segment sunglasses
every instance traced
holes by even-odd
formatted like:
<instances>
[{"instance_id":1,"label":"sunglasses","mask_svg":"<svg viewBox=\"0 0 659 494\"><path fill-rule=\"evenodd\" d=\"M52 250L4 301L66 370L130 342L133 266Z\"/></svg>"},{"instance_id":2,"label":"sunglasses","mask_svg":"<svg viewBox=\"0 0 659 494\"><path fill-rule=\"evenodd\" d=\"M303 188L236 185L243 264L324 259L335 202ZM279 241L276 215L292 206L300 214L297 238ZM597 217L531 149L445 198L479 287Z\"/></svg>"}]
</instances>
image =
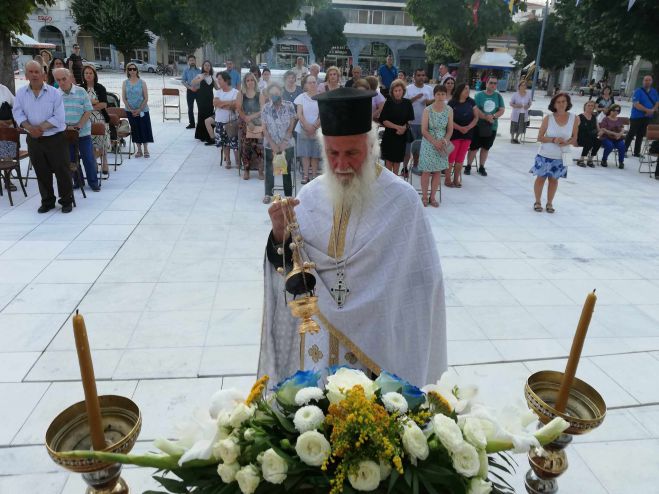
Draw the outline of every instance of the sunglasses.
<instances>
[{"instance_id":1,"label":"sunglasses","mask_svg":"<svg viewBox=\"0 0 659 494\"><path fill-rule=\"evenodd\" d=\"M131 67L126 70L129 72L136 72L137 70L136 68L132 67Z\"/></svg>"}]
</instances>

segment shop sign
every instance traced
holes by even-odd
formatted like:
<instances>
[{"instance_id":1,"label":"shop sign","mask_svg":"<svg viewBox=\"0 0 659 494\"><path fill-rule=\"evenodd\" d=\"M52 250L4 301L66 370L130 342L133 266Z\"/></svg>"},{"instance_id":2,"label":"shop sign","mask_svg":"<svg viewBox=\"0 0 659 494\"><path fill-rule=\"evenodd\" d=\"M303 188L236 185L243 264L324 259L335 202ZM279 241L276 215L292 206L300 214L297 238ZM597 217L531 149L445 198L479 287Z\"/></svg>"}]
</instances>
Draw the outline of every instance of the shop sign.
<instances>
[{"instance_id":1,"label":"shop sign","mask_svg":"<svg viewBox=\"0 0 659 494\"><path fill-rule=\"evenodd\" d=\"M301 44L277 44L277 51L280 53L294 53L307 54L308 50L306 46Z\"/></svg>"},{"instance_id":2,"label":"shop sign","mask_svg":"<svg viewBox=\"0 0 659 494\"><path fill-rule=\"evenodd\" d=\"M46 15L38 15L38 20L45 23L49 23L52 22L52 16Z\"/></svg>"}]
</instances>

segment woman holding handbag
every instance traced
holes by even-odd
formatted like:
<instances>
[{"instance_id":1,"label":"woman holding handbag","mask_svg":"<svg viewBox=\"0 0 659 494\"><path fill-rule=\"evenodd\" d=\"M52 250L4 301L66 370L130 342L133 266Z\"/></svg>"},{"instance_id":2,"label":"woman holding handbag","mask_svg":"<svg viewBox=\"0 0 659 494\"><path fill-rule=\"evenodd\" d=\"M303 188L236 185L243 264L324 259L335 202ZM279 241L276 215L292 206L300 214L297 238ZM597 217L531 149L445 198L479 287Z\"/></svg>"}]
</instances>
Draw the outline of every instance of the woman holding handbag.
<instances>
[{"instance_id":1,"label":"woman holding handbag","mask_svg":"<svg viewBox=\"0 0 659 494\"><path fill-rule=\"evenodd\" d=\"M213 105L215 109L215 144L224 154L224 159L227 169L231 169L231 159L230 150L233 150L235 161L238 165L238 131L237 120L235 114L239 92L237 89L231 87L231 75L226 70L218 74L216 80L220 89L214 91Z\"/></svg>"},{"instance_id":2,"label":"woman holding handbag","mask_svg":"<svg viewBox=\"0 0 659 494\"><path fill-rule=\"evenodd\" d=\"M440 207L435 197L441 178L440 172L448 168L448 157L452 150L451 138L453 130L453 109L446 104L447 90L444 85L436 85L433 91L434 103L424 109L422 120L422 140L418 168L422 172L421 177L422 200L424 207L429 206ZM430 182L430 194L428 197L428 188Z\"/></svg>"},{"instance_id":3,"label":"woman holding handbag","mask_svg":"<svg viewBox=\"0 0 659 494\"><path fill-rule=\"evenodd\" d=\"M549 181L547 196L546 211L554 214L553 201L558 185L558 180L567 176L567 166L570 158L569 153L570 146L577 144L579 122L577 117L569 112L572 106L570 96L565 93L558 93L551 99L548 109L553 113L544 118L538 133L538 140L541 144L533 166L528 172L535 174L534 191L535 197L534 210L542 213L541 197L545 182Z\"/></svg>"},{"instance_id":4,"label":"woman holding handbag","mask_svg":"<svg viewBox=\"0 0 659 494\"><path fill-rule=\"evenodd\" d=\"M403 97L405 93L405 83L400 80L394 80L389 89L390 97L386 100L379 119L385 129L381 143L381 158L385 160L385 165L387 169L398 175L400 164L404 158L407 143L413 140L412 132L409 128L410 122L414 120L414 109L411 101Z\"/></svg>"},{"instance_id":5,"label":"woman holding handbag","mask_svg":"<svg viewBox=\"0 0 659 494\"><path fill-rule=\"evenodd\" d=\"M263 128L261 124L261 116L260 95L257 87L258 83L254 74L250 72L244 77L243 92L238 97L237 107L240 119L240 128L241 154L243 169L243 179L248 181L251 162L254 156L258 161L259 179L264 180L263 163L263 154L261 148L263 133Z\"/></svg>"}]
</instances>

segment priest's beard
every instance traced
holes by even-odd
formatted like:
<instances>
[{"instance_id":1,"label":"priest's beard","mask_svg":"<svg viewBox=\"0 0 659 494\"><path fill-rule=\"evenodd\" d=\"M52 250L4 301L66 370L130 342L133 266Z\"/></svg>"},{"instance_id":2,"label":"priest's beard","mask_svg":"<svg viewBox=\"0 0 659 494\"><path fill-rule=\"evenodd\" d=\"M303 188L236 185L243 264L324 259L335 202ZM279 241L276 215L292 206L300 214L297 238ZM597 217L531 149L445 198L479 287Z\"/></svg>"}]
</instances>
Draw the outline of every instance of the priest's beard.
<instances>
[{"instance_id":1,"label":"priest's beard","mask_svg":"<svg viewBox=\"0 0 659 494\"><path fill-rule=\"evenodd\" d=\"M363 164L359 172L355 171L353 177L347 183L338 178L335 172L329 168L329 160L324 145L322 134L318 137L321 144L322 152L325 161L324 166L323 179L328 189L329 197L335 207L339 207L356 210L365 208L372 199L372 186L377 178L376 170L376 166L379 156L379 149L377 132L377 128L373 128L368 133L367 137L368 141L368 152Z\"/></svg>"}]
</instances>

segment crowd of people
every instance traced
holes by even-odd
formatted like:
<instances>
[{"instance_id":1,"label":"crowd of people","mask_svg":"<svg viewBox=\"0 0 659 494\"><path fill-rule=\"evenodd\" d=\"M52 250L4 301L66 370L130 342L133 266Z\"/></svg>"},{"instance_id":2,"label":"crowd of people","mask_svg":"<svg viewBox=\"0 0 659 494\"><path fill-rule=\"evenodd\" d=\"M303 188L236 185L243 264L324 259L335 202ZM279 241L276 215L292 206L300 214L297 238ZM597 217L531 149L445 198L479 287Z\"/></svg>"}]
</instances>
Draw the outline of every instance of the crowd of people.
<instances>
[{"instance_id":1,"label":"crowd of people","mask_svg":"<svg viewBox=\"0 0 659 494\"><path fill-rule=\"evenodd\" d=\"M316 63L306 67L301 56L283 76L283 84L272 80L270 69L253 66L243 77L229 59L225 69L216 73L208 59L198 66L195 56L191 55L181 81L188 95L188 129L195 129L195 138L219 149L225 167L239 166L246 181L254 170L264 182L264 204L272 201L275 174L282 175L285 195L293 194L291 170L300 163L302 185L314 180L320 173L321 149L318 134L320 123L317 95L342 88L342 71L336 66L327 67L323 81L319 80L321 69ZM493 74L486 79L485 89L472 96L470 85L457 82L446 66L441 64L436 82L431 86L424 68L415 69L408 84L408 75L396 68L390 55L373 76L367 76L360 66L353 66L345 86L371 92L372 120L381 131L380 156L389 172L407 178L411 172L420 175L421 199L424 206L440 207L436 195L443 177L445 187L462 188L462 174L470 175L473 165L480 176L487 177L487 158L497 136L498 122L505 111L504 99L497 90L498 80ZM15 98L4 86L0 88L0 126L20 126L27 134L28 153L38 178L43 212L56 207L51 175L56 176L63 212L71 211L72 189L84 186L83 173L71 173L69 167L75 149L79 154L87 184L94 191L100 191L102 180L109 176L107 157L113 137L108 110L108 94L92 65L83 65L78 46L66 61L46 51L25 66L29 85L20 89ZM650 75L634 93L629 132L625 133L618 106L609 87L603 87L597 100L589 99L578 116L570 112L572 105L569 95L557 92L549 106L550 114L543 119L538 136L540 148L530 171L536 176L534 210L554 212L553 201L560 178L566 177L570 146L582 147L577 166L592 167L600 147L604 150L599 164L605 167L612 152L617 153L616 166L624 168L626 151L636 139L632 154L638 157L646 129L659 106ZM148 89L135 63L128 62L120 95L136 148L135 157L150 158L149 145L154 141L150 118ZM524 80L511 97L510 140L517 145L527 126L532 102ZM16 150L13 143L1 142L0 159L13 159ZM91 135L91 123L104 125L106 133ZM66 130L78 132L75 146L64 137ZM546 205L541 204L544 182L548 182Z\"/></svg>"}]
</instances>

